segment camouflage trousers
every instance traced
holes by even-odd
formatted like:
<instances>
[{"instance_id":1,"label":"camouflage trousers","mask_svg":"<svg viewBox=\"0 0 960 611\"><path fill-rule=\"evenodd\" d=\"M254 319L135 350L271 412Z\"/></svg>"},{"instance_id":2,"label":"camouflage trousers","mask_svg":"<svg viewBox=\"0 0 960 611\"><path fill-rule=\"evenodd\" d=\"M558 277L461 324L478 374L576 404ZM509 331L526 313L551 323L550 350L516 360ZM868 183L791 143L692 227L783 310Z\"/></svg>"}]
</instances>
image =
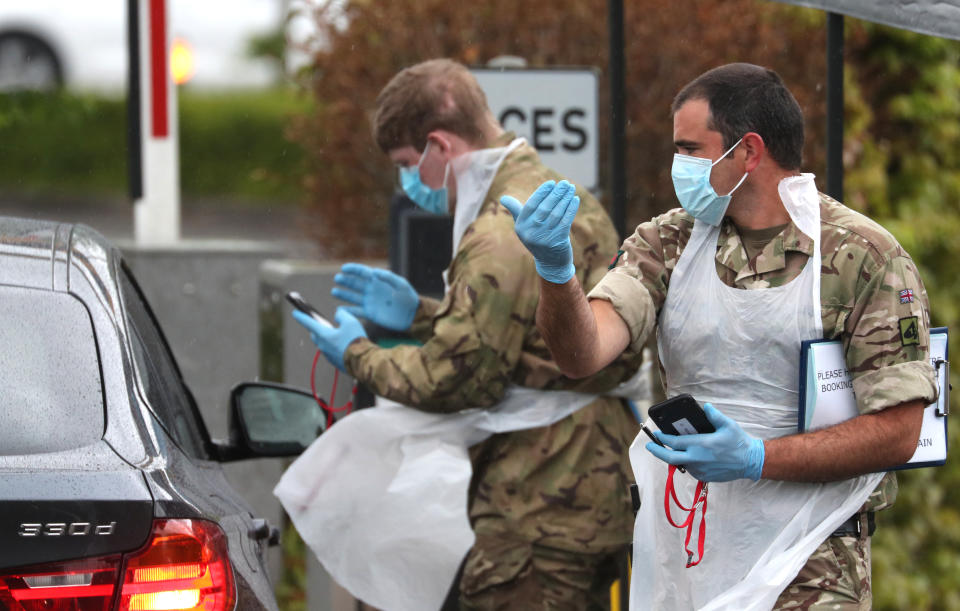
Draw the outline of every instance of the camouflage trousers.
<instances>
[{"instance_id":1,"label":"camouflage trousers","mask_svg":"<svg viewBox=\"0 0 960 611\"><path fill-rule=\"evenodd\" d=\"M870 545L870 538L866 533L866 523L860 536L831 536L818 547L790 585L782 592L774 606L776 610L804 610L808 609L825 610L870 610L872 603Z\"/></svg>"},{"instance_id":2,"label":"camouflage trousers","mask_svg":"<svg viewBox=\"0 0 960 611\"><path fill-rule=\"evenodd\" d=\"M610 609L610 586L618 576L619 563L626 558L626 546L617 553L601 554L576 553L539 546L529 542L479 534L467 557L460 583L460 608L467 611L522 610L541 610L600 611Z\"/></svg>"}]
</instances>

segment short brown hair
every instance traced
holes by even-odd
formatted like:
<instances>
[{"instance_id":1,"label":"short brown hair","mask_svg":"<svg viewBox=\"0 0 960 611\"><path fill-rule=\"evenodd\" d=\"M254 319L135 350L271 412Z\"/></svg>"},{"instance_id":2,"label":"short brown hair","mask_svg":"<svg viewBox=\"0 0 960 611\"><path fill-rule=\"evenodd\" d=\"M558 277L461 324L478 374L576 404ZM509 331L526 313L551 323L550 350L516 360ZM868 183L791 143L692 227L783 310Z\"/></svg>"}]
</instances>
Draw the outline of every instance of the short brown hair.
<instances>
[{"instance_id":1,"label":"short brown hair","mask_svg":"<svg viewBox=\"0 0 960 611\"><path fill-rule=\"evenodd\" d=\"M472 144L484 144L483 126L489 111L485 95L475 78L464 65L448 59L434 59L408 67L394 76L379 94L374 122L374 138L381 150L386 153L396 148L410 146L421 152L426 145L427 135L436 128L452 132Z\"/></svg>"},{"instance_id":2,"label":"short brown hair","mask_svg":"<svg viewBox=\"0 0 960 611\"><path fill-rule=\"evenodd\" d=\"M674 99L671 111L675 114L683 104L692 99L702 99L708 101L710 112L708 128L721 133L725 149L731 147L749 131L759 134L774 160L782 169L795 170L801 168L804 139L803 111L778 74L770 69L746 63L732 63L709 70L684 87Z\"/></svg>"}]
</instances>

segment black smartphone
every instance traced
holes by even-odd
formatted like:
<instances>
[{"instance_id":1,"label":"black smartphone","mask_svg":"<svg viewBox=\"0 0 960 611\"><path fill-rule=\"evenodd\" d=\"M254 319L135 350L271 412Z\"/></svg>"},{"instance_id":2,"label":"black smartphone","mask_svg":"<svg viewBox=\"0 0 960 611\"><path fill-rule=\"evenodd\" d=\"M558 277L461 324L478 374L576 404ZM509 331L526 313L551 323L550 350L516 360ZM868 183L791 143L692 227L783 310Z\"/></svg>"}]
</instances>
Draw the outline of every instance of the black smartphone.
<instances>
[{"instance_id":1,"label":"black smartphone","mask_svg":"<svg viewBox=\"0 0 960 611\"><path fill-rule=\"evenodd\" d=\"M322 324L332 327L334 325L317 310L305 300L302 297L297 291L291 291L286 294L286 298L296 309L309 315Z\"/></svg>"},{"instance_id":2,"label":"black smartphone","mask_svg":"<svg viewBox=\"0 0 960 611\"><path fill-rule=\"evenodd\" d=\"M663 448L667 448L668 447L656 437L645 424L641 424L641 429L653 442ZM634 513L636 513L639 507L639 501L638 497L634 504ZM686 471L684 465L678 465L677 468L680 472L685 473ZM631 487L631 493L633 493L633 488L636 488L636 484Z\"/></svg>"},{"instance_id":3,"label":"black smartphone","mask_svg":"<svg viewBox=\"0 0 960 611\"><path fill-rule=\"evenodd\" d=\"M665 433L673 435L679 435L703 433L711 433L716 430L707 418L705 413L699 403L690 394L681 394L649 407L648 415L657 425L659 429Z\"/></svg>"}]
</instances>

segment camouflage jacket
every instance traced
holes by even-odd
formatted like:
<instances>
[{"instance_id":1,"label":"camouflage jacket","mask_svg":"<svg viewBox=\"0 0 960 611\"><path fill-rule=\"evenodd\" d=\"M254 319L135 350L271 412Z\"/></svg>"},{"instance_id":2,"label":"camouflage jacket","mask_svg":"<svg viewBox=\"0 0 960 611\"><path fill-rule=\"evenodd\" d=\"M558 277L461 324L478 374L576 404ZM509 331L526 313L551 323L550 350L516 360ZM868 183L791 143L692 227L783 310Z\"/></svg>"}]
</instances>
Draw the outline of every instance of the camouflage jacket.
<instances>
[{"instance_id":1,"label":"camouflage jacket","mask_svg":"<svg viewBox=\"0 0 960 611\"><path fill-rule=\"evenodd\" d=\"M824 339L840 339L861 413L875 412L913 399L936 400L937 387L929 357L929 307L927 295L914 262L893 237L877 223L821 193L821 311ZM692 232L693 218L681 209L672 210L642 225L622 245L616 264L588 296L609 300L630 327L632 352L642 347L663 306L673 270ZM790 223L750 261L736 228L728 217L722 222L715 263L719 278L730 287L753 289L781 286L799 275L812 251L814 241ZM896 478L888 473L868 502L868 509L881 509L892 503L896 495Z\"/></svg>"},{"instance_id":2,"label":"camouflage jacket","mask_svg":"<svg viewBox=\"0 0 960 611\"><path fill-rule=\"evenodd\" d=\"M498 201L506 193L524 201L544 180L561 178L542 164L533 148L526 143L505 157L474 222L466 229L448 270L449 287L442 301L423 299L410 333L423 342L420 346L404 345L385 349L363 339L350 345L344 361L350 373L377 394L426 411L445 412L496 405L511 384L542 389L567 389L601 393L633 374L640 362L635 356L627 356L591 378L573 381L561 375L534 324L540 284L533 259L516 236L511 215ZM594 552L629 543L633 529L628 487L633 479L626 452L639 427L618 399L601 398L550 427L495 435L470 449L474 470L470 499L470 519L478 533L516 537L564 550ZM619 241L611 221L595 197L580 189L581 206L571 233L577 277L586 286L592 286L602 277ZM514 136L506 133L494 146L506 146Z\"/></svg>"}]
</instances>

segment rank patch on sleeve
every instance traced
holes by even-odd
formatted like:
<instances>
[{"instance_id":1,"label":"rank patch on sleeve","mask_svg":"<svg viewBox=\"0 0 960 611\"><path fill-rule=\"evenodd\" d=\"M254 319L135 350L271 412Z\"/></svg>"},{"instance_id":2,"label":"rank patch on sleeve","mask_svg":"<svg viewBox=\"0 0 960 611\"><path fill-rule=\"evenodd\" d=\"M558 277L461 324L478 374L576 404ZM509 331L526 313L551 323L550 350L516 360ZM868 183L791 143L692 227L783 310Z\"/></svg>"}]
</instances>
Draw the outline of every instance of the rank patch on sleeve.
<instances>
[{"instance_id":1,"label":"rank patch on sleeve","mask_svg":"<svg viewBox=\"0 0 960 611\"><path fill-rule=\"evenodd\" d=\"M912 289L904 289L899 292L899 299L901 304L913 303L914 299L914 294Z\"/></svg>"},{"instance_id":2,"label":"rank patch on sleeve","mask_svg":"<svg viewBox=\"0 0 960 611\"><path fill-rule=\"evenodd\" d=\"M617 264L620 258L624 253L624 251L622 250L618 250L617 254L611 261L608 267L608 269L613 269Z\"/></svg>"},{"instance_id":3,"label":"rank patch on sleeve","mask_svg":"<svg viewBox=\"0 0 960 611\"><path fill-rule=\"evenodd\" d=\"M919 343L919 334L918 319L915 315L911 317L901 318L899 322L901 342L903 346L918 345Z\"/></svg>"}]
</instances>

